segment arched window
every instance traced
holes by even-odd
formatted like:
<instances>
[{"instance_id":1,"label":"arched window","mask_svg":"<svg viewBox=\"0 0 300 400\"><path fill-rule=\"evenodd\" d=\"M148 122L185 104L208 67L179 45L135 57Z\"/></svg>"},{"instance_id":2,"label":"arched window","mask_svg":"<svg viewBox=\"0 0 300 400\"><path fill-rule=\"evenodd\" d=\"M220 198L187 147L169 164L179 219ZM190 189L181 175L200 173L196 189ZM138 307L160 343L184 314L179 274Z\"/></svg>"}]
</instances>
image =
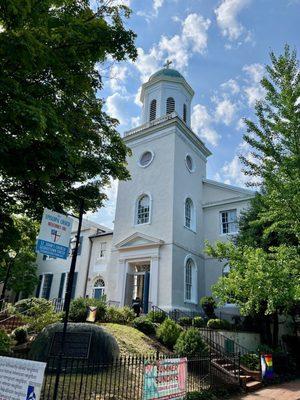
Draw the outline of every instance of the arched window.
<instances>
[{"instance_id":1,"label":"arched window","mask_svg":"<svg viewBox=\"0 0 300 400\"><path fill-rule=\"evenodd\" d=\"M185 300L188 301L195 302L197 301L196 297L197 277L197 271L196 266L192 258L187 258L185 265Z\"/></svg>"},{"instance_id":2,"label":"arched window","mask_svg":"<svg viewBox=\"0 0 300 400\"><path fill-rule=\"evenodd\" d=\"M166 114L169 114L175 111L175 102L173 97L169 97L168 99L167 97L166 106Z\"/></svg>"},{"instance_id":3,"label":"arched window","mask_svg":"<svg viewBox=\"0 0 300 400\"><path fill-rule=\"evenodd\" d=\"M188 197L185 201L185 225L187 228L195 230L195 221L194 208L193 201L189 198Z\"/></svg>"},{"instance_id":4,"label":"arched window","mask_svg":"<svg viewBox=\"0 0 300 400\"><path fill-rule=\"evenodd\" d=\"M156 99L153 99L150 104L150 121L155 120L156 118L156 103L157 105Z\"/></svg>"},{"instance_id":5,"label":"arched window","mask_svg":"<svg viewBox=\"0 0 300 400\"><path fill-rule=\"evenodd\" d=\"M139 199L137 204L136 223L138 224L142 224L149 223L150 221L150 197L147 195L142 195Z\"/></svg>"},{"instance_id":6,"label":"arched window","mask_svg":"<svg viewBox=\"0 0 300 400\"><path fill-rule=\"evenodd\" d=\"M185 103L183 106L183 121L186 122L187 120L187 107Z\"/></svg>"},{"instance_id":7,"label":"arched window","mask_svg":"<svg viewBox=\"0 0 300 400\"><path fill-rule=\"evenodd\" d=\"M98 278L95 282L93 288L93 298L99 299L100 298L105 294L105 283L103 279L102 278Z\"/></svg>"}]
</instances>

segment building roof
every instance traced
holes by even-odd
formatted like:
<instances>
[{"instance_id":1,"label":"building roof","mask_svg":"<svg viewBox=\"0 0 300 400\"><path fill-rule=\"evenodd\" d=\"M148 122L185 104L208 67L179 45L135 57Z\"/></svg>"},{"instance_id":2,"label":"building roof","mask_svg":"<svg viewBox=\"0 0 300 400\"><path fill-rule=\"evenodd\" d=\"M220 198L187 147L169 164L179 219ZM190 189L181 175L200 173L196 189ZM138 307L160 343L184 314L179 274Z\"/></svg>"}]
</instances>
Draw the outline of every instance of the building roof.
<instances>
[{"instance_id":1,"label":"building roof","mask_svg":"<svg viewBox=\"0 0 300 400\"><path fill-rule=\"evenodd\" d=\"M153 80L154 78L161 77L166 77L181 78L185 79L184 78L177 70L169 68L164 68L154 73L149 79L149 81Z\"/></svg>"}]
</instances>

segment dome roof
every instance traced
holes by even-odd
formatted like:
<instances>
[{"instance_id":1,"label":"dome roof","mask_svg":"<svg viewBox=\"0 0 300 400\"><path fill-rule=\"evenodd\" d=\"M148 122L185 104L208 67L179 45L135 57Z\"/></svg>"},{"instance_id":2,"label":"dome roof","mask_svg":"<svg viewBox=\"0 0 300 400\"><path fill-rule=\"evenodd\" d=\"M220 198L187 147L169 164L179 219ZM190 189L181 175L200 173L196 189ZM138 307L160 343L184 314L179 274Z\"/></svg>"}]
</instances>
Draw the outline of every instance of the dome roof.
<instances>
[{"instance_id":1,"label":"dome roof","mask_svg":"<svg viewBox=\"0 0 300 400\"><path fill-rule=\"evenodd\" d=\"M180 78L184 79L184 78L177 70L169 68L165 68L163 69L162 69L153 74L149 79L149 81L150 81L157 77L167 77Z\"/></svg>"}]
</instances>

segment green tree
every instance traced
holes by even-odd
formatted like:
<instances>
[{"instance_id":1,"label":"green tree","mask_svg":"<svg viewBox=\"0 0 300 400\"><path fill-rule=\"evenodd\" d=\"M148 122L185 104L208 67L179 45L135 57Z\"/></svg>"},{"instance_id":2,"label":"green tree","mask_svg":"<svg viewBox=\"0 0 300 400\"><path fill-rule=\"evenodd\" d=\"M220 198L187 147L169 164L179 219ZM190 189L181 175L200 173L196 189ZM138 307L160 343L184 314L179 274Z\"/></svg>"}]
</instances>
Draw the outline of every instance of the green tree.
<instances>
[{"instance_id":1,"label":"green tree","mask_svg":"<svg viewBox=\"0 0 300 400\"><path fill-rule=\"evenodd\" d=\"M267 332L267 342L275 347L278 343L278 314L288 314L296 301L300 301L300 276L299 272L300 256L296 247L282 245L277 247L271 248L267 252L260 248L255 248L247 246L237 246L232 243L226 243L218 242L215 246L207 245L206 251L208 255L230 263L230 271L225 277L221 277L217 283L213 286L213 294L217 297L221 304L229 303L233 303L239 306L242 315L260 316L264 322L273 322L273 334L270 338L270 332Z\"/></svg>"},{"instance_id":2,"label":"green tree","mask_svg":"<svg viewBox=\"0 0 300 400\"><path fill-rule=\"evenodd\" d=\"M284 53L277 57L272 51L270 55L272 65L266 66L266 75L260 83L265 90L265 96L263 100L258 102L255 107L257 122L246 120L247 132L244 136L244 140L251 146L252 160L240 157L245 166L245 172L250 178L250 182L254 183L256 178L265 189L265 195L261 198L263 205L259 213L259 217L262 223L268 223L263 235L279 232L283 235L293 233L297 238L299 244L300 232L300 71L296 53L286 45Z\"/></svg>"},{"instance_id":3,"label":"green tree","mask_svg":"<svg viewBox=\"0 0 300 400\"><path fill-rule=\"evenodd\" d=\"M26 297L32 293L38 281L36 273L36 263L35 244L38 231L38 225L30 219L26 217L14 216L13 221L14 239L5 250L0 261L0 282L4 282L6 280L8 268L10 270L7 282L6 289L11 290L18 295L21 291L24 297Z\"/></svg>"},{"instance_id":4,"label":"green tree","mask_svg":"<svg viewBox=\"0 0 300 400\"><path fill-rule=\"evenodd\" d=\"M109 183L110 178L127 179L129 175L125 163L128 150L116 130L117 120L111 118L103 110L105 102L98 96L102 86L100 64L109 58L116 61L135 58L137 53L134 44L135 34L124 26L124 19L129 17L130 11L127 7L114 5L114 1L98 1L98 10L92 10L89 0L25 0L8 0L0 3L0 131L1 137L0 160L0 216L2 240L12 224L10 217L11 213L25 214L39 219L44 206L59 211L77 208L79 198L85 198L85 209L94 210L101 205L105 196L101 188Z\"/></svg>"}]
</instances>

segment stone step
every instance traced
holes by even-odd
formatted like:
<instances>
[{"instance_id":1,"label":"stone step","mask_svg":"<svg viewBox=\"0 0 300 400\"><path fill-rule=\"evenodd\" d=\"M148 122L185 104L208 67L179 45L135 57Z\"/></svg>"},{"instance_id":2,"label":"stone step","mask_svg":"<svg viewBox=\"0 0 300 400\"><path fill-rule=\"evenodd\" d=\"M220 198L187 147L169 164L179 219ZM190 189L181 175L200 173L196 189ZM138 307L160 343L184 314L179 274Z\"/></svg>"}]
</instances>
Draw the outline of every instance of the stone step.
<instances>
[{"instance_id":1,"label":"stone step","mask_svg":"<svg viewBox=\"0 0 300 400\"><path fill-rule=\"evenodd\" d=\"M263 386L262 382L254 380L252 381L250 381L246 383L245 387L248 392L255 391L259 389Z\"/></svg>"},{"instance_id":2,"label":"stone step","mask_svg":"<svg viewBox=\"0 0 300 400\"><path fill-rule=\"evenodd\" d=\"M250 382L254 380L252 376L248 375L240 375L240 380L244 382L242 383Z\"/></svg>"}]
</instances>

